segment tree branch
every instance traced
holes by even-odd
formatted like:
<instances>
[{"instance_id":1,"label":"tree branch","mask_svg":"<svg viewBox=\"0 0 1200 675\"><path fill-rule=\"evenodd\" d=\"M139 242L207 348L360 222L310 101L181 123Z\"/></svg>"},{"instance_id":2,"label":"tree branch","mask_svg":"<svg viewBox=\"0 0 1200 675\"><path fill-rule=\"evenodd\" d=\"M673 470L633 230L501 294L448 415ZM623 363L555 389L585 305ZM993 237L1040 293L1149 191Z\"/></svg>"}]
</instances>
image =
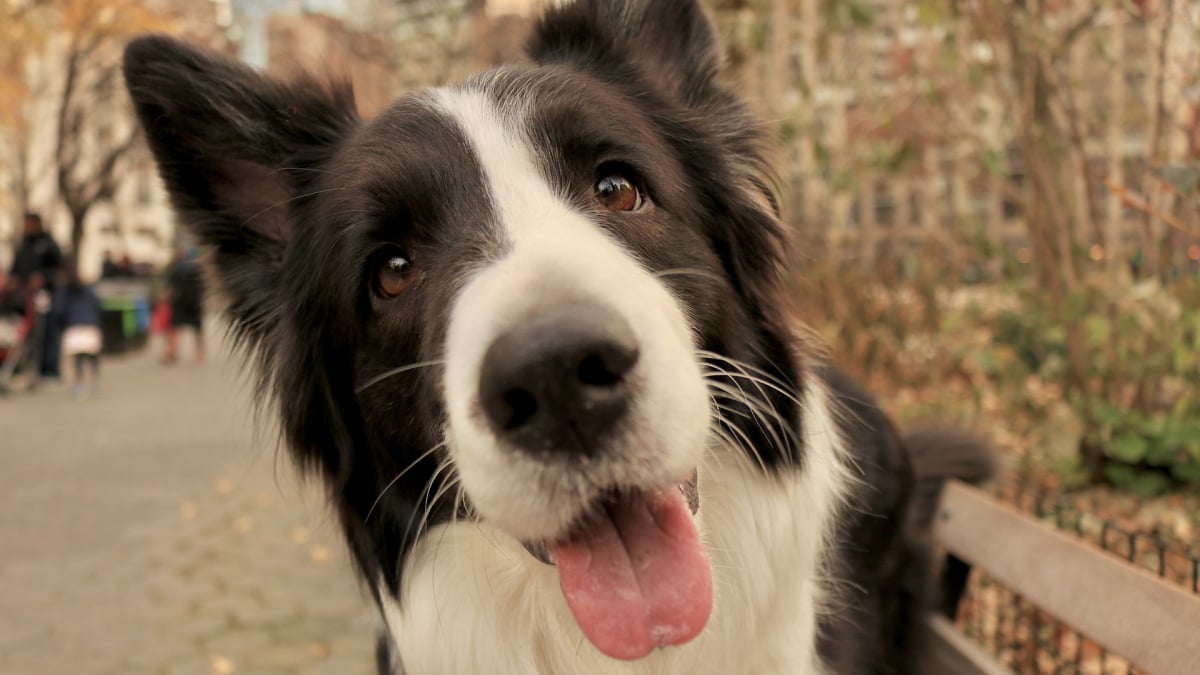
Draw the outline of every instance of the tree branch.
<instances>
[{"instance_id":1,"label":"tree branch","mask_svg":"<svg viewBox=\"0 0 1200 675\"><path fill-rule=\"evenodd\" d=\"M55 148L55 158L57 166L57 182L64 199L68 201L68 208L73 210L74 206L69 201L73 193L70 177L71 169L78 160L77 153L68 160L67 151L68 137L75 137L77 151L78 132L77 125L72 123L71 105L78 79L81 55L77 48L76 42L72 40L67 61L63 87L57 114ZM74 132L69 134L69 129Z\"/></svg>"},{"instance_id":2,"label":"tree branch","mask_svg":"<svg viewBox=\"0 0 1200 675\"><path fill-rule=\"evenodd\" d=\"M1090 28L1094 25L1104 4L1097 1L1087 14L1074 23L1065 31L1060 39L1057 51L1060 55L1068 51L1075 41L1079 38Z\"/></svg>"},{"instance_id":3,"label":"tree branch","mask_svg":"<svg viewBox=\"0 0 1200 675\"><path fill-rule=\"evenodd\" d=\"M97 186L90 198L91 202L111 198L115 192L117 184L116 164L135 147L139 137L136 131L131 131L123 141L113 147L101 161L90 183Z\"/></svg>"}]
</instances>

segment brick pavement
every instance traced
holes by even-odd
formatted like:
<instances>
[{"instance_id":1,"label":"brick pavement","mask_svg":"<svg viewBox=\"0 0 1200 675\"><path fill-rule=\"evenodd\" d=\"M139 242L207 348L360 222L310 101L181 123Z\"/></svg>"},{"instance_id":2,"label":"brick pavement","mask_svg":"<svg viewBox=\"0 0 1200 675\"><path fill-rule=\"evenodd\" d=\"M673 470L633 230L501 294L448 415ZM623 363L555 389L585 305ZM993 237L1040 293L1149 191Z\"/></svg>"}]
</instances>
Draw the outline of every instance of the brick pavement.
<instances>
[{"instance_id":1,"label":"brick pavement","mask_svg":"<svg viewBox=\"0 0 1200 675\"><path fill-rule=\"evenodd\" d=\"M64 390L0 398L0 667L0 675L150 675L313 674L354 675L370 673L374 613L352 577L340 537L316 487L301 484L284 458L274 455L273 430L255 435L236 361L218 358L208 364L161 367L146 355L105 361L103 390L97 399L72 403Z\"/></svg>"}]
</instances>

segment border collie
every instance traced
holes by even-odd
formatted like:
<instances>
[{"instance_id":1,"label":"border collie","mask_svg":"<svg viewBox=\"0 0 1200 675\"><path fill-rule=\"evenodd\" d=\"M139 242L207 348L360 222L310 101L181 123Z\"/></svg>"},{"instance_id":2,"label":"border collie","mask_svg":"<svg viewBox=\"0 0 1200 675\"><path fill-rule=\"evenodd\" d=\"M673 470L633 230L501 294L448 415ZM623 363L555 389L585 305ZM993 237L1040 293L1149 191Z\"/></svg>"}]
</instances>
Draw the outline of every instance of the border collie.
<instances>
[{"instance_id":1,"label":"border collie","mask_svg":"<svg viewBox=\"0 0 1200 675\"><path fill-rule=\"evenodd\" d=\"M454 86L407 94L371 121L360 120L350 86L305 77L285 82L166 37L146 36L128 46L123 70L141 123L179 216L207 247L236 337L255 361L263 395L280 412L285 444L301 466L322 476L360 574L372 591L382 616L380 672L418 675L887 673L907 671L917 645L928 547L923 539L939 487L948 476L981 479L988 463L982 443L945 433L904 440L870 398L796 337L781 309L785 234L770 186L766 135L739 100L717 81L719 58L713 28L698 0L582 0L546 11L528 44L529 62L493 70Z\"/></svg>"}]
</instances>

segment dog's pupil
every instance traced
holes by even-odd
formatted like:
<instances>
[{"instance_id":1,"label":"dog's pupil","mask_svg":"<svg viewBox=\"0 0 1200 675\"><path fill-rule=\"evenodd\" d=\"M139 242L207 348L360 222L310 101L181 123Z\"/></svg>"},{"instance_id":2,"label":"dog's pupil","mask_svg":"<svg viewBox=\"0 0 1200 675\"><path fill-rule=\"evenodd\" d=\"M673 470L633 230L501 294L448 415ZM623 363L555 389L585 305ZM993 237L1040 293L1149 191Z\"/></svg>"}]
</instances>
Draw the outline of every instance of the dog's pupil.
<instances>
[{"instance_id":1,"label":"dog's pupil","mask_svg":"<svg viewBox=\"0 0 1200 675\"><path fill-rule=\"evenodd\" d=\"M411 264L409 260L401 256L395 256L388 259L383 267L379 269L376 285L377 291L386 297L396 297L405 290L410 282Z\"/></svg>"},{"instance_id":2,"label":"dog's pupil","mask_svg":"<svg viewBox=\"0 0 1200 675\"><path fill-rule=\"evenodd\" d=\"M597 185L597 191L605 206L614 210L633 210L637 204L637 197L636 190L629 180L623 176L616 175L603 177Z\"/></svg>"}]
</instances>

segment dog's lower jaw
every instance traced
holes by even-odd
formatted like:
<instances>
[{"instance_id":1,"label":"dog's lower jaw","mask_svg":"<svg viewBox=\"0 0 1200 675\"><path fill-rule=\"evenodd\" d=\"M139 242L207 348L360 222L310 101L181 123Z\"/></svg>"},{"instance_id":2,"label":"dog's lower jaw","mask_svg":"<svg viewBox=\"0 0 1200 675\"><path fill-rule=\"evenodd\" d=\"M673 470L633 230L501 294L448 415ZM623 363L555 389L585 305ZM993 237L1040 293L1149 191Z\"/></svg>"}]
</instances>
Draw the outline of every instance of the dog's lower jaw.
<instances>
[{"instance_id":1,"label":"dog's lower jaw","mask_svg":"<svg viewBox=\"0 0 1200 675\"><path fill-rule=\"evenodd\" d=\"M582 672L604 675L647 675L755 673L798 675L823 674L816 652L818 608L822 605L823 551L848 479L838 437L821 388L813 384L806 393L804 433L806 448L804 469L767 475L737 448L711 447L700 482L702 507L697 519L711 557L715 597L713 613L707 628L689 644L661 649L638 661L620 662L602 655L587 642L565 605L556 570L533 559L518 541L480 522L437 526L412 550L404 566L400 600L381 594L386 623L409 674L518 675Z\"/></svg>"}]
</instances>

